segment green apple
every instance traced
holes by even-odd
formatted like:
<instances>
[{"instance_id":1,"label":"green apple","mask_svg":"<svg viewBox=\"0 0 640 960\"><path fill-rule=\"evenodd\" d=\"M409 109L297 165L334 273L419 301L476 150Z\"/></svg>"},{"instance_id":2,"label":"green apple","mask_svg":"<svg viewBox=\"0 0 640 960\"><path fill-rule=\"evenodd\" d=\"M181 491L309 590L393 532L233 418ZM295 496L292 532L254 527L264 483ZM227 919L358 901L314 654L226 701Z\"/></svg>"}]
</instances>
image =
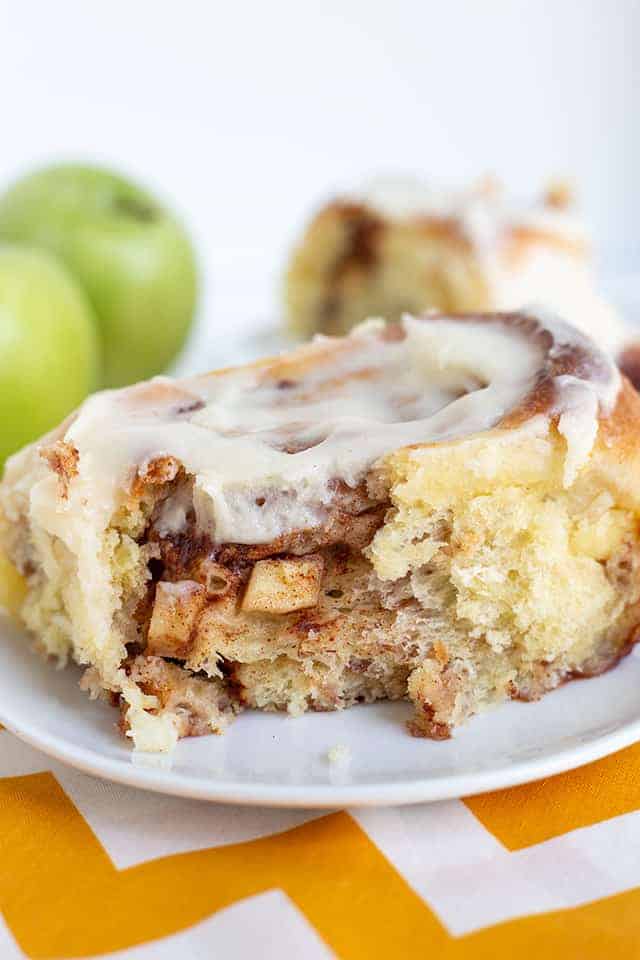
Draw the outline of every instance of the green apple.
<instances>
[{"instance_id":1,"label":"green apple","mask_svg":"<svg viewBox=\"0 0 640 960\"><path fill-rule=\"evenodd\" d=\"M16 182L0 199L0 239L45 248L60 258L83 287L97 315L102 343L103 386L121 386L162 372L174 358L186 339L195 311L197 288L196 262L190 240L179 222L146 191L108 170L75 165L59 165L36 172Z\"/></svg>"},{"instance_id":2,"label":"green apple","mask_svg":"<svg viewBox=\"0 0 640 960\"><path fill-rule=\"evenodd\" d=\"M61 421L96 386L99 350L95 317L85 294L61 264L46 252L22 247L0 246L0 466L7 456L28 442L37 438Z\"/></svg>"}]
</instances>

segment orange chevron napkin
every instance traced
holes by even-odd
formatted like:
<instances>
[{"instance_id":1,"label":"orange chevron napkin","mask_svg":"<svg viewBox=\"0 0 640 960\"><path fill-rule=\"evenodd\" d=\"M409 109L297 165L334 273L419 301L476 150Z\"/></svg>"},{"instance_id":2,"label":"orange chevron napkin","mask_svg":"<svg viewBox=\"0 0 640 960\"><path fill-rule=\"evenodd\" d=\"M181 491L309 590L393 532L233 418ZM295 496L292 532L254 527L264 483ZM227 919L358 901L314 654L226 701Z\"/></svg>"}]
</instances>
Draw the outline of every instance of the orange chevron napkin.
<instances>
[{"instance_id":1,"label":"orange chevron napkin","mask_svg":"<svg viewBox=\"0 0 640 960\"><path fill-rule=\"evenodd\" d=\"M467 799L413 807L326 812L270 810L219 806L146 793L93 779L54 762L2 730L0 744L0 959L116 956L122 960L200 960L220 957L226 960L339 957L348 960L432 957L442 960L495 960L534 957L593 960L640 957L640 744L578 770L529 785Z\"/></svg>"}]
</instances>

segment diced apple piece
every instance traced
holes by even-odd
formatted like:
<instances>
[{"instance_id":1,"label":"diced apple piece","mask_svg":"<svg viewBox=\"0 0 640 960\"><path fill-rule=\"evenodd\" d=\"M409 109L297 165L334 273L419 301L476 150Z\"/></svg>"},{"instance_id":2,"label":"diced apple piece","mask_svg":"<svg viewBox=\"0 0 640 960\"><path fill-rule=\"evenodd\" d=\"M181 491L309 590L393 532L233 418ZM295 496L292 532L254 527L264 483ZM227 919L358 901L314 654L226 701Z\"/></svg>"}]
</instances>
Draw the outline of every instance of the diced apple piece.
<instances>
[{"instance_id":1,"label":"diced apple piece","mask_svg":"<svg viewBox=\"0 0 640 960\"><path fill-rule=\"evenodd\" d=\"M157 583L155 600L148 632L146 654L182 658L187 657L193 644L193 629L206 601L207 592L205 587L194 581L185 580L177 582L161 582Z\"/></svg>"},{"instance_id":2,"label":"diced apple piece","mask_svg":"<svg viewBox=\"0 0 640 960\"><path fill-rule=\"evenodd\" d=\"M315 606L318 600L324 566L322 557L314 555L297 558L261 560L255 563L242 602L242 610L246 612L260 612L280 615Z\"/></svg>"}]
</instances>

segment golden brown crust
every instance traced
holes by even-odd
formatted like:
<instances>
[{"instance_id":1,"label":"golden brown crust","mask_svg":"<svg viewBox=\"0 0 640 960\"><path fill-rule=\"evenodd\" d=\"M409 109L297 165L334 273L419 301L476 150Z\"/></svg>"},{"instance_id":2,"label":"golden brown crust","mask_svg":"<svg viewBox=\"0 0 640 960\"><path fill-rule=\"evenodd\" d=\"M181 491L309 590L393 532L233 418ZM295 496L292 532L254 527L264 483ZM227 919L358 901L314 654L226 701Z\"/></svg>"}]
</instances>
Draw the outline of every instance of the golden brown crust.
<instances>
[{"instance_id":1,"label":"golden brown crust","mask_svg":"<svg viewBox=\"0 0 640 960\"><path fill-rule=\"evenodd\" d=\"M589 248L586 242L580 238L536 227L517 226L509 229L503 236L500 247L500 257L512 268L527 257L532 247L541 246L567 254L579 260L584 259L589 253Z\"/></svg>"},{"instance_id":2,"label":"golden brown crust","mask_svg":"<svg viewBox=\"0 0 640 960\"><path fill-rule=\"evenodd\" d=\"M636 388L640 388L640 341L636 340L627 345L618 357L618 362L619 366L622 371Z\"/></svg>"},{"instance_id":3,"label":"golden brown crust","mask_svg":"<svg viewBox=\"0 0 640 960\"><path fill-rule=\"evenodd\" d=\"M601 415L599 422L600 427L597 442L597 448L603 451L603 455L614 462L631 461L640 462L640 448L638 442L638 437L640 426L640 396L627 378L623 374L621 386L614 408L607 415Z\"/></svg>"}]
</instances>

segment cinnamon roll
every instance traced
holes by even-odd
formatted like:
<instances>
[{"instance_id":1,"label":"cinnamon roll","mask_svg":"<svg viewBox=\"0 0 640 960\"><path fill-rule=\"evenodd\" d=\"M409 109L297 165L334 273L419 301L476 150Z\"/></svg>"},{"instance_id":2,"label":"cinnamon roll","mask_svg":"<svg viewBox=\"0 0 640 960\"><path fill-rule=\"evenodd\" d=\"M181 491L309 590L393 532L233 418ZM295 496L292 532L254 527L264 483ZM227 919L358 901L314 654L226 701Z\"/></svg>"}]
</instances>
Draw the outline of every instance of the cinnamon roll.
<instances>
[{"instance_id":1,"label":"cinnamon roll","mask_svg":"<svg viewBox=\"0 0 640 960\"><path fill-rule=\"evenodd\" d=\"M552 309L592 337L601 347L617 354L625 338L625 329L612 307L596 293L588 235L583 225L572 212L571 192L561 184L552 185L540 200L530 205L515 202L494 180L488 179L458 191L433 188L414 180L379 180L366 189L331 202L314 217L296 246L286 273L284 297L288 327L304 338L314 333L343 334L370 315L397 321L403 312L418 313L431 308L446 311L515 310L526 304L539 304Z\"/></svg>"},{"instance_id":2,"label":"cinnamon roll","mask_svg":"<svg viewBox=\"0 0 640 960\"><path fill-rule=\"evenodd\" d=\"M441 739L474 714L509 698L534 699L571 678L596 674L614 665L637 639L640 620L640 398L607 356L573 327L540 313L406 316L396 323L366 322L344 338L322 338L278 358L179 381L164 378L92 396L55 432L9 460L0 492L2 543L28 585L20 617L46 655L86 665L83 686L120 704L123 729L139 749L169 750L179 737L221 730L244 706L266 710L334 710L380 699L410 699L415 709L411 732Z\"/></svg>"}]
</instances>

